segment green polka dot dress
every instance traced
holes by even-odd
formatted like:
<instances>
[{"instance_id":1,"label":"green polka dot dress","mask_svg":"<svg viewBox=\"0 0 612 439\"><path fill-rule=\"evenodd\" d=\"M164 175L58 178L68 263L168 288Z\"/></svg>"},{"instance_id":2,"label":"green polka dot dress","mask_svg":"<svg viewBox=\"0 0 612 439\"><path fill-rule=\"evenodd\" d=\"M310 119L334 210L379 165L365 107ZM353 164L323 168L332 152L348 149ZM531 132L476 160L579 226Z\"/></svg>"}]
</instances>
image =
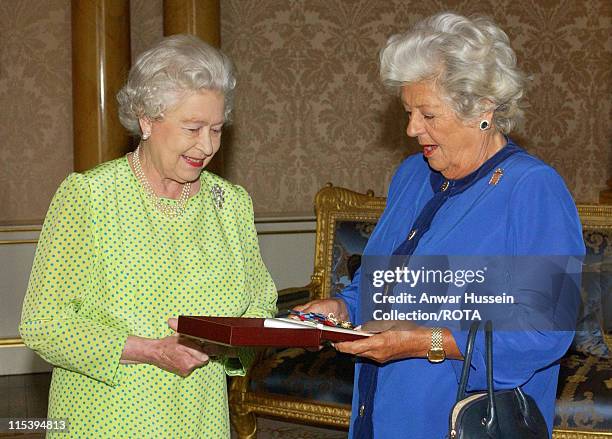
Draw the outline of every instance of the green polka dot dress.
<instances>
[{"instance_id":1,"label":"green polka dot dress","mask_svg":"<svg viewBox=\"0 0 612 439\"><path fill-rule=\"evenodd\" d=\"M23 310L20 332L26 344L54 366L49 402L49 417L69 419L71 431L58 437L181 438L229 438L229 424L226 375L242 375L252 359L252 352L244 349L239 359L212 361L184 378L146 364L120 364L120 357L128 335L162 339L172 333L166 324L169 317L181 315L200 315L266 317L274 315L276 296L274 284L261 259L254 226L251 200L245 190L207 172L202 173L200 191L189 199L182 215L169 220L151 204L124 156L82 174L72 173L60 186L50 206L39 241Z\"/></svg>"}]
</instances>

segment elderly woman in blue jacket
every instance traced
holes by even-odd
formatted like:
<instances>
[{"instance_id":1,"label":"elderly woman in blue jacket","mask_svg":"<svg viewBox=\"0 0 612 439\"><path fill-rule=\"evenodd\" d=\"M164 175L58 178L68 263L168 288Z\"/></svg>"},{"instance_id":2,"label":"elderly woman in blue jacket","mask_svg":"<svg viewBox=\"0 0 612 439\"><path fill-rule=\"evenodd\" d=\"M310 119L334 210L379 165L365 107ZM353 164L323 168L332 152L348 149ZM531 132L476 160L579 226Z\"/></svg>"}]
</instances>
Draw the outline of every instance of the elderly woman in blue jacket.
<instances>
[{"instance_id":1,"label":"elderly woman in blue jacket","mask_svg":"<svg viewBox=\"0 0 612 439\"><path fill-rule=\"evenodd\" d=\"M521 103L524 93L525 75L517 68L515 54L505 33L489 19L442 13L423 20L405 33L391 37L381 53L381 76L384 83L398 92L408 117L407 135L418 140L423 151L406 159L395 173L389 189L387 206L364 251L365 258L369 255L582 255L584 251L579 218L573 201L562 179L553 168L527 153L507 136L523 114ZM441 439L448 434L448 415L455 401L467 332L449 327L430 327L414 325L410 330L389 329L360 341L336 344L336 349L361 357L357 363L350 434L352 438L382 438ZM537 402L551 432L558 373L557 360L563 355L571 342L572 332L534 331L525 332L495 332L494 339L495 389L519 386ZM301 310L335 314L339 318L361 323L360 310L362 299L359 270L352 283L336 298L314 301L302 306ZM475 391L486 388L483 338L478 336L469 386Z\"/></svg>"}]
</instances>

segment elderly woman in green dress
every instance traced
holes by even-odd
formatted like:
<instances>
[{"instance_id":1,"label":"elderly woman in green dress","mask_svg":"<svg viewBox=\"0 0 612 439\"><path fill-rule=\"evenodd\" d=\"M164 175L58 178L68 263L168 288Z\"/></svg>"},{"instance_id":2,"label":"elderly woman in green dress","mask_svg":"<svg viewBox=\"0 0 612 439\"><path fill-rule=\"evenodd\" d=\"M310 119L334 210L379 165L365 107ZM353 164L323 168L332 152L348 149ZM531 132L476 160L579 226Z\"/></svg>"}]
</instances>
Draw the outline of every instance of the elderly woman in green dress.
<instances>
[{"instance_id":1,"label":"elderly woman in green dress","mask_svg":"<svg viewBox=\"0 0 612 439\"><path fill-rule=\"evenodd\" d=\"M73 173L63 182L52 201L40 238L24 305L20 332L26 344L54 366L49 401L49 417L68 419L73 437L229 437L226 375L243 374L251 358L249 350L224 351L183 339L175 333L177 315L208 315L262 317L273 316L277 291L260 257L251 201L245 190L204 170L220 147L222 128L231 110L235 81L228 57L194 37L176 36L167 38L139 57L118 97L122 125L142 139L137 149L126 156L100 165L84 173Z\"/></svg>"}]
</instances>

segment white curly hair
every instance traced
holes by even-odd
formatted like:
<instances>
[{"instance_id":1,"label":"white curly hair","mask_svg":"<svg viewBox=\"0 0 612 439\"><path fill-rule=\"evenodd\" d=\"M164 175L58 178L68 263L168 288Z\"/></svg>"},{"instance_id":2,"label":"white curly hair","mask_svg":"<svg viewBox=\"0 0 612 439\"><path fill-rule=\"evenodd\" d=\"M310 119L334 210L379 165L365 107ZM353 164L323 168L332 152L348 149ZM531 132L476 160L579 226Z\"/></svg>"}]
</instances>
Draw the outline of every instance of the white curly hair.
<instances>
[{"instance_id":1,"label":"white curly hair","mask_svg":"<svg viewBox=\"0 0 612 439\"><path fill-rule=\"evenodd\" d=\"M162 118L164 112L178 102L186 93L195 92L203 89L220 91L224 95L225 107L225 120L229 120L233 102L233 93L236 82L233 71L233 66L229 58L219 50L190 35L175 35L162 39L157 45L140 55L131 69L126 83L117 95L119 106L119 118L123 126L131 133L137 136L142 136L139 119L145 117L153 120Z\"/></svg>"},{"instance_id":2,"label":"white curly hair","mask_svg":"<svg viewBox=\"0 0 612 439\"><path fill-rule=\"evenodd\" d=\"M477 119L482 113L493 110L493 125L504 134L509 133L523 117L522 103L527 77L518 67L515 53L511 47L508 36L489 18L480 16L466 17L450 12L444 12L429 17L419 22L405 33L392 36L380 53L380 76L385 85L398 91L401 86L422 81L432 80L441 91L446 101L460 118L465 121Z\"/></svg>"}]
</instances>

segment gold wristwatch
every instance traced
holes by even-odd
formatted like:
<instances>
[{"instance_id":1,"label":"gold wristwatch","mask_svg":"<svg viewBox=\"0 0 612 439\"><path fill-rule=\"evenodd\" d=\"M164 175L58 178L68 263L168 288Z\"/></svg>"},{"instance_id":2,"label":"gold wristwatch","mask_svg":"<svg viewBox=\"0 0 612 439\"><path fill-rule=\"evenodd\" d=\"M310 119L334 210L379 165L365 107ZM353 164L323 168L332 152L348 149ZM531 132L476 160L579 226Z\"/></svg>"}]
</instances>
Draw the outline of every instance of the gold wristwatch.
<instances>
[{"instance_id":1,"label":"gold wristwatch","mask_svg":"<svg viewBox=\"0 0 612 439\"><path fill-rule=\"evenodd\" d=\"M431 342L431 346L427 354L427 359L432 363L440 363L445 360L446 356L443 346L442 328L434 327L430 329L432 334Z\"/></svg>"}]
</instances>

